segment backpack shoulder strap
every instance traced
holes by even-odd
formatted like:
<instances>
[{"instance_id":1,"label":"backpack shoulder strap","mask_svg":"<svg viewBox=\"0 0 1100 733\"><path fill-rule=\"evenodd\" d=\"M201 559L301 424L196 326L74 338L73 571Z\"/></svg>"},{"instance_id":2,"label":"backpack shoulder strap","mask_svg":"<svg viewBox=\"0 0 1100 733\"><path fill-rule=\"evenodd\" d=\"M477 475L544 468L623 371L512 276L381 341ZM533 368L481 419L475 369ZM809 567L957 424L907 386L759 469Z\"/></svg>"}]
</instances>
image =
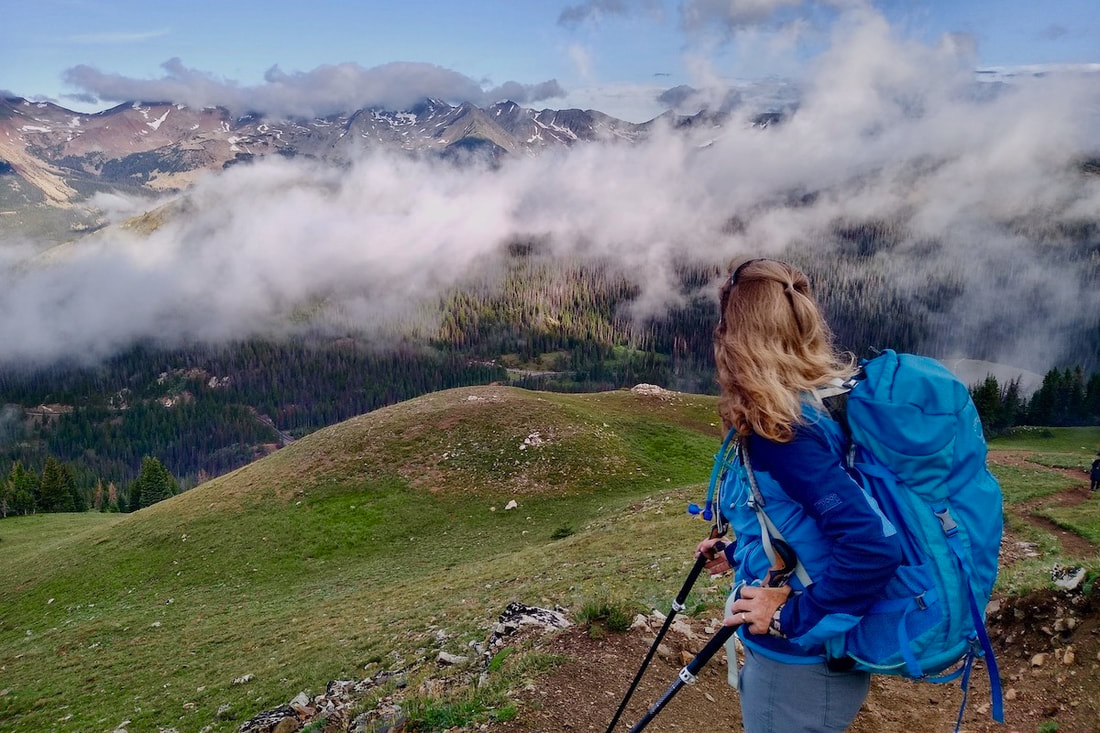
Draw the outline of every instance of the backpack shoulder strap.
<instances>
[{"instance_id":1,"label":"backpack shoulder strap","mask_svg":"<svg viewBox=\"0 0 1100 733\"><path fill-rule=\"evenodd\" d=\"M781 565L778 558L772 539L786 541L781 532L768 517L764 509L765 500L756 480L749 456L748 447L748 439L739 442L738 447L739 458L746 472L751 494L748 503L755 513L760 527L762 546L769 561L773 567ZM795 566L795 574L805 588L814 582L802 563L799 559Z\"/></svg>"}]
</instances>

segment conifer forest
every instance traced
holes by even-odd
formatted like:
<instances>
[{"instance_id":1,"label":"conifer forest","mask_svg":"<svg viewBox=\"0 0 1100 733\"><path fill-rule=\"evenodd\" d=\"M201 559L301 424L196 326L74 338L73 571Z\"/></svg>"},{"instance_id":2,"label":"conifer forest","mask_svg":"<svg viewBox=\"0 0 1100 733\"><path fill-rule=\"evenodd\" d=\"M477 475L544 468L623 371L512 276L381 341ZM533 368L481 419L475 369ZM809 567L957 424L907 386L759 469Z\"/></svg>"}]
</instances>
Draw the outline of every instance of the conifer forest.
<instances>
[{"instance_id":1,"label":"conifer forest","mask_svg":"<svg viewBox=\"0 0 1100 733\"><path fill-rule=\"evenodd\" d=\"M433 391L476 384L501 383L544 390L587 391L623 388L645 382L687 392L714 393L711 336L717 320L716 292L729 263L688 261L677 264L678 293L659 315L641 313L634 306L640 290L637 278L607 263L544 253L535 242L508 244L504 266L422 304L423 315L384 340L306 320L291 335L214 344L140 343L97 363L2 364L0 377L0 516L33 511L132 510L248 463L309 432L365 412ZM808 272L840 347L862 357L884 348L936 356L996 360L1006 337L1018 324L993 320L969 331L967 343L960 345L953 304L964 288L956 270L911 274L922 252L890 257L901 236L886 223L836 224L827 243L808 243L781 255ZM1018 425L1078 425L1100 423L1100 313L1080 313L1061 319L1065 348L1017 366L1047 375L1038 391L1024 395L1017 380L1000 383L992 376L971 388L987 431L996 432ZM1087 287L1100 288L1100 229L1092 226L1073 232L1029 232L1033 247L1069 270Z\"/></svg>"}]
</instances>

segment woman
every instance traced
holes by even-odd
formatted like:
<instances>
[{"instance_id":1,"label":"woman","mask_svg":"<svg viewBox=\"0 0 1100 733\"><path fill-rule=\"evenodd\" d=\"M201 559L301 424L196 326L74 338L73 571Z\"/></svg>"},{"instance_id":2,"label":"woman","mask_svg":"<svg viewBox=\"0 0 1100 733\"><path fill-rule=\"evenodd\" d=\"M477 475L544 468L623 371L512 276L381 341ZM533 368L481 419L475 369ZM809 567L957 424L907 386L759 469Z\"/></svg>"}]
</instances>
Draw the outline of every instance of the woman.
<instances>
[{"instance_id":1,"label":"woman","mask_svg":"<svg viewBox=\"0 0 1100 733\"><path fill-rule=\"evenodd\" d=\"M735 431L752 471L751 476L740 453L721 483L718 504L735 535L735 541L705 540L696 550L716 557L707 566L712 575L733 568L735 585L724 623L739 626L737 633L745 646L745 663L737 677L744 727L748 733L780 733L845 730L856 715L869 689L869 673L848 670L827 656L825 641L846 630L877 600L902 558L896 533L846 470L847 438L814 393L816 389L851 377L856 370L852 358L839 355L804 274L783 262L758 258L739 266L722 287L720 319L714 337L718 381L721 389L719 411L726 429ZM751 477L765 501L769 521L796 553L806 573L782 587L767 587L770 561L760 518L750 505Z\"/></svg>"}]
</instances>

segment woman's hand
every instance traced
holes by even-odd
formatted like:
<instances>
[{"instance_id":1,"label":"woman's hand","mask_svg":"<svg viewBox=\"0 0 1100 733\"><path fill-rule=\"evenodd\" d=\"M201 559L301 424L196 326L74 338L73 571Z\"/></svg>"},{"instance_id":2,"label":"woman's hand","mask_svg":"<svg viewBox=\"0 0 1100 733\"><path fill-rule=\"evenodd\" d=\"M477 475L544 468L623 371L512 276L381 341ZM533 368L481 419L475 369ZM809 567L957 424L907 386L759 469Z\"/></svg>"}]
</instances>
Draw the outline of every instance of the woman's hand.
<instances>
[{"instance_id":1,"label":"woman's hand","mask_svg":"<svg viewBox=\"0 0 1100 733\"><path fill-rule=\"evenodd\" d=\"M767 634L774 614L786 601L791 591L790 586L768 587L747 585L741 588L740 597L732 603L730 615L723 620L723 626L746 625L750 634Z\"/></svg>"},{"instance_id":2,"label":"woman's hand","mask_svg":"<svg viewBox=\"0 0 1100 733\"><path fill-rule=\"evenodd\" d=\"M710 538L700 542L697 547L695 557L699 557L699 555L706 555L709 559L704 566L711 576L719 575L730 570L730 566L724 552L724 548L729 544L728 541L720 538Z\"/></svg>"}]
</instances>

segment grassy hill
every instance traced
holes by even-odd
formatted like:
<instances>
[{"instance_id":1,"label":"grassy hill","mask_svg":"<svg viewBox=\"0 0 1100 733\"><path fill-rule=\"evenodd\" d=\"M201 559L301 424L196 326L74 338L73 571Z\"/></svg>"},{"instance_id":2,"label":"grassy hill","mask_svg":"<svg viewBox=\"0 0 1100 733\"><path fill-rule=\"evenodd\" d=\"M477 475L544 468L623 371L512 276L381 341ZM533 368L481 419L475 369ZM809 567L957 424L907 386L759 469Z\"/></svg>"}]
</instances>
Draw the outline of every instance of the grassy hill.
<instances>
[{"instance_id":1,"label":"grassy hill","mask_svg":"<svg viewBox=\"0 0 1100 733\"><path fill-rule=\"evenodd\" d=\"M314 433L259 461L133 515L68 515L19 517L0 522L0 687L0 728L26 731L100 731L130 720L130 730L235 730L243 718L283 703L298 690L317 691L330 679L364 677L369 669L409 668L445 649L460 654L470 641L483 641L494 618L512 600L576 607L603 597L664 606L669 587L679 584L690 558L684 548L705 530L684 518L684 502L699 498L719 436L714 398L670 393L654 397L624 391L572 396L486 386L445 391L382 409Z\"/></svg>"},{"instance_id":2,"label":"grassy hill","mask_svg":"<svg viewBox=\"0 0 1100 733\"><path fill-rule=\"evenodd\" d=\"M468 655L470 642L484 642L495 619L510 601L567 608L575 619L593 607L664 608L688 571L691 546L707 529L684 514L685 502L702 498L711 458L719 443L715 398L667 392L651 395L622 391L578 395L532 392L508 387L473 387L437 392L322 429L252 464L132 515L66 514L8 518L0 527L0 730L108 732L126 720L128 731L233 731L252 715L284 704L299 691L318 694L331 679L360 679L388 669L408 671L412 696L423 679L448 675L433 663L440 651ZM1051 562L1083 562L1094 573L1100 518L1081 471L1100 442L1100 429L1028 430L992 442L1005 492L1009 549L1022 557L1006 557L999 592L1028 593L1048 582ZM509 695L478 692L474 719L504 719L515 712ZM718 615L724 592L718 583L699 583L687 606L707 617ZM503 685L523 686L524 678L555 660L518 654ZM597 696L605 708L624 683L619 670Z\"/></svg>"}]
</instances>

